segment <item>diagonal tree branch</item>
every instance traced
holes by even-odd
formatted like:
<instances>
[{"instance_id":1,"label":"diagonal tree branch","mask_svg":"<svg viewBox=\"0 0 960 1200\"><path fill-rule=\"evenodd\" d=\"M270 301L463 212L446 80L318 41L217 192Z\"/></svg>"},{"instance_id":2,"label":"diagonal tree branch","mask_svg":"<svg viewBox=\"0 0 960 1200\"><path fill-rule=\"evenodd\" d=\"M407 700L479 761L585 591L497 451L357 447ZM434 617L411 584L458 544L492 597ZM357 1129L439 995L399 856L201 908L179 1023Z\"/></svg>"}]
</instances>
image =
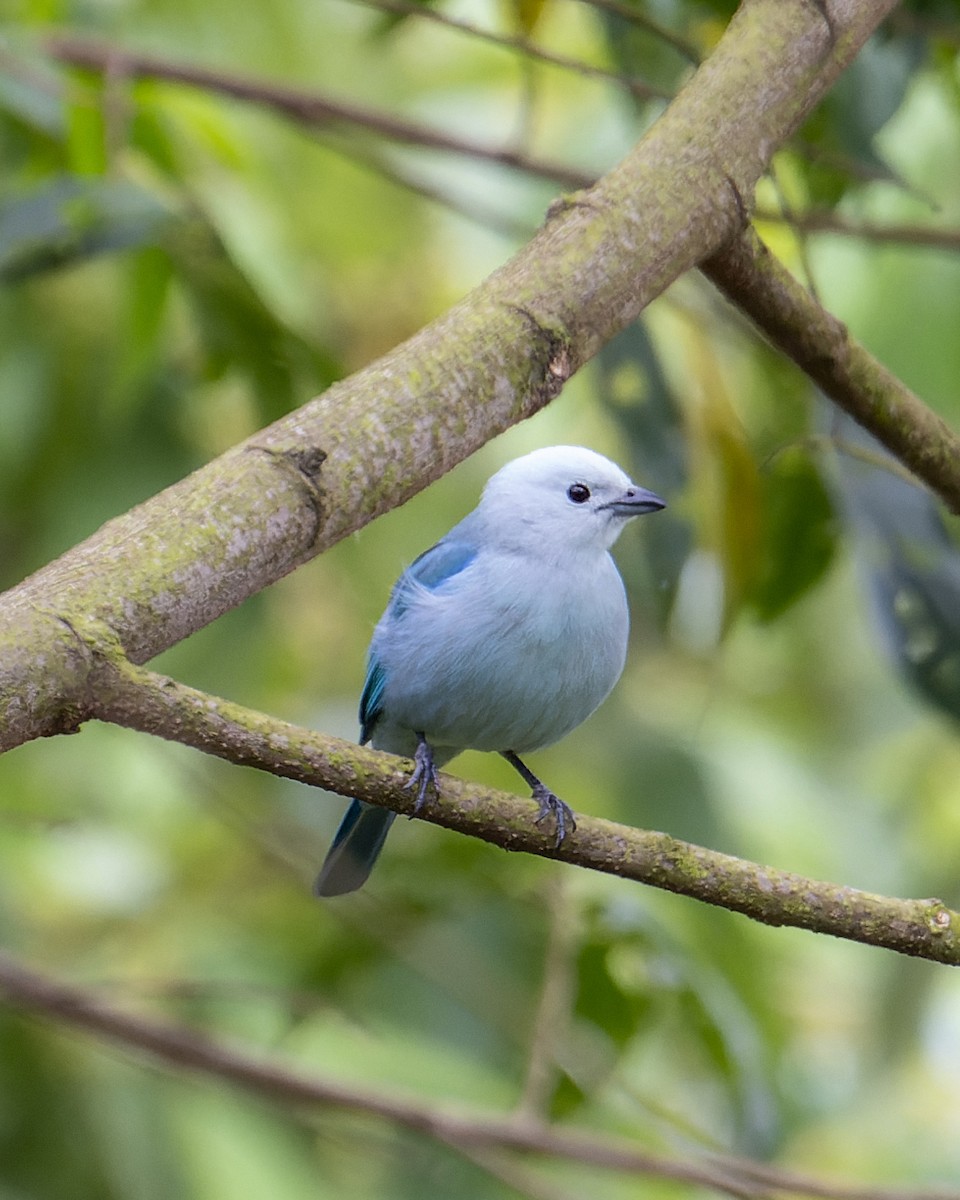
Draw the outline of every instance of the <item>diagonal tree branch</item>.
<instances>
[{"instance_id":1,"label":"diagonal tree branch","mask_svg":"<svg viewBox=\"0 0 960 1200\"><path fill-rule=\"evenodd\" d=\"M641 882L743 914L770 926L793 926L952 965L960 965L960 916L938 900L900 900L810 879L682 842L663 833L623 826L598 818L579 816L577 829L556 849L552 836L534 825L530 801L444 776L442 802L431 801L419 815L426 821L479 838L508 850L531 853ZM96 655L97 665L91 678L91 713L100 719L188 745L238 764L252 766L412 816L415 797L406 787L411 765L405 760L294 726L194 689L115 657Z\"/></svg>"},{"instance_id":2,"label":"diagonal tree branch","mask_svg":"<svg viewBox=\"0 0 960 1200\"><path fill-rule=\"evenodd\" d=\"M700 1185L740 1197L782 1192L834 1200L960 1200L960 1193L954 1189L861 1188L836 1184L732 1156L714 1154L686 1162L651 1153L632 1141L528 1118L425 1103L411 1096L355 1087L319 1073L305 1074L278 1060L253 1055L190 1028L117 1008L90 990L55 979L0 953L0 996L9 1005L150 1056L158 1062L237 1084L269 1099L300 1108L335 1108L379 1117L462 1150L513 1150L635 1174Z\"/></svg>"},{"instance_id":3,"label":"diagonal tree branch","mask_svg":"<svg viewBox=\"0 0 960 1200\"><path fill-rule=\"evenodd\" d=\"M130 659L142 663L385 511L403 502L498 433L547 405L569 377L678 275L731 240L743 225L748 199L776 147L789 136L892 6L894 0L837 0L822 6L808 0L746 0L715 51L630 155L591 189L561 202L529 245L452 310L391 353L158 496L105 526L99 533L0 598L0 749L76 726L88 701L89 652L71 629L89 619L114 632Z\"/></svg>"}]
</instances>

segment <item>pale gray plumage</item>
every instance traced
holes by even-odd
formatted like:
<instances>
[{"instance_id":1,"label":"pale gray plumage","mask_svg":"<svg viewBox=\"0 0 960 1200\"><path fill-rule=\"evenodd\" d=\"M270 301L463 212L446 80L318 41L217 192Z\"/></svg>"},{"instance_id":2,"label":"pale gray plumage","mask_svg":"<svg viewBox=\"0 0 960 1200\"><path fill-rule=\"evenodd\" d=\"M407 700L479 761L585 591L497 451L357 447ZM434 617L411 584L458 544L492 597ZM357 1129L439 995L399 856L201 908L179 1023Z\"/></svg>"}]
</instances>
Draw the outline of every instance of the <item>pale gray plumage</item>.
<instances>
[{"instance_id":1,"label":"pale gray plumage","mask_svg":"<svg viewBox=\"0 0 960 1200\"><path fill-rule=\"evenodd\" d=\"M629 617L622 580L608 552L629 518L665 507L659 497L633 484L619 466L583 447L558 446L537 450L506 465L489 480L477 508L411 565L395 586L389 603L373 635L360 711L362 744L415 758L419 808L435 778L434 770L467 748L503 753L530 783L540 804L539 822L549 814L556 819L558 844L573 821L571 812L516 757L557 741L586 719L609 693L625 665ZM317 895L335 895L358 888L367 877L395 814L353 801L314 886Z\"/></svg>"}]
</instances>

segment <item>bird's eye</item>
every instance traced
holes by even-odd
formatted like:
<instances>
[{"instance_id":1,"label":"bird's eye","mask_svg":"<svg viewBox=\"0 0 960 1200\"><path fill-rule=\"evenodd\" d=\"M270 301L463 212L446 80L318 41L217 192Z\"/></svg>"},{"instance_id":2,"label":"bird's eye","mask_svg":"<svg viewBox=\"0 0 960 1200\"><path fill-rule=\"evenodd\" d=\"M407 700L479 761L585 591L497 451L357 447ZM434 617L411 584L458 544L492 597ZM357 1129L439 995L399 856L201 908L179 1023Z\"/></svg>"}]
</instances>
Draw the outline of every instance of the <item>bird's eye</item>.
<instances>
[{"instance_id":1,"label":"bird's eye","mask_svg":"<svg viewBox=\"0 0 960 1200\"><path fill-rule=\"evenodd\" d=\"M590 489L585 485L581 483L574 483L568 488L567 493L569 499L576 504L583 504L591 497Z\"/></svg>"}]
</instances>

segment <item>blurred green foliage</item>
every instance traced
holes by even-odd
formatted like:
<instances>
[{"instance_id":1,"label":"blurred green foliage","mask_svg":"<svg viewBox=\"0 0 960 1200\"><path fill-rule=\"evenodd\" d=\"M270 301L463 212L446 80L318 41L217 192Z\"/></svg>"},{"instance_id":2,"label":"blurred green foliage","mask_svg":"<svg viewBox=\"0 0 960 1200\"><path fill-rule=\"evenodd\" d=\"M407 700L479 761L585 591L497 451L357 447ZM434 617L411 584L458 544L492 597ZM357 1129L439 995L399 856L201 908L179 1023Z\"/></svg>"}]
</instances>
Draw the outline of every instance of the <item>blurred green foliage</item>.
<instances>
[{"instance_id":1,"label":"blurred green foliage","mask_svg":"<svg viewBox=\"0 0 960 1200\"><path fill-rule=\"evenodd\" d=\"M849 1180L919 1183L960 1177L960 983L948 969L745 920L615 880L501 852L419 823L399 823L370 886L352 897L318 906L308 884L343 809L339 800L110 727L86 727L80 736L28 745L0 760L0 928L9 951L131 1003L366 1088L506 1110L522 1095L551 938L570 1001L549 1040L556 1074L544 1102L549 1112L683 1158L717 1146ZM257 5L23 0L6 8L0 61L0 576L7 587L99 526L410 334L500 263L541 219L552 189L524 174L378 142L364 129L311 128L207 89L65 68L44 47L53 27L234 75L315 90L434 127L600 172L628 149L662 103L634 104L617 84L568 74L445 29L338 0ZM587 442L669 498L668 512L627 532L617 549L635 615L629 671L601 713L535 764L575 807L851 886L960 903L957 709L960 591L954 531L926 494L901 480L698 280L688 278L598 356L548 411L498 440L427 492L162 657L161 671L303 724L353 738L366 641L398 571L472 506L484 479L508 457L553 441ZM510 1197L524 1188L428 1139L337 1112L295 1113L0 1012L0 1195L39 1197ZM850 220L960 223L960 114L955 7L913 3L862 57L760 188L765 205L833 205ZM960 263L948 253L821 234L806 245L772 222L764 232L854 332L955 426L960 416ZM470 19L672 89L692 67L676 44L580 4L472 5ZM703 55L720 36L733 4L669 0L637 8ZM527 1164L556 1195L635 1196L637 1184L585 1166ZM467 754L455 770L512 789L509 767ZM644 1196L676 1195L676 1186L646 1182ZM482 198L487 225L462 211Z\"/></svg>"}]
</instances>

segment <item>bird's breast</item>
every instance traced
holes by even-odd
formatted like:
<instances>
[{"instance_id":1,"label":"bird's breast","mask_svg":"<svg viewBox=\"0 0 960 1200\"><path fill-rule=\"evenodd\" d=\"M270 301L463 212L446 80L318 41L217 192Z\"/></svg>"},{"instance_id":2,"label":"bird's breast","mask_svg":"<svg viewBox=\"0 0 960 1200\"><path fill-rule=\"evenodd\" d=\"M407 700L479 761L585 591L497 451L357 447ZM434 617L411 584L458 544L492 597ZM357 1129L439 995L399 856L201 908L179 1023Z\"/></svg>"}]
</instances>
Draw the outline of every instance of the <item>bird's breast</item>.
<instances>
[{"instance_id":1,"label":"bird's breast","mask_svg":"<svg viewBox=\"0 0 960 1200\"><path fill-rule=\"evenodd\" d=\"M421 730L434 746L523 752L556 741L583 721L605 698L623 671L628 630L628 611L622 583L611 559L606 555L597 562L546 569L524 561L490 562L464 572L451 585L421 597L396 620L383 620L374 637L374 649L386 675L383 730Z\"/></svg>"}]
</instances>

